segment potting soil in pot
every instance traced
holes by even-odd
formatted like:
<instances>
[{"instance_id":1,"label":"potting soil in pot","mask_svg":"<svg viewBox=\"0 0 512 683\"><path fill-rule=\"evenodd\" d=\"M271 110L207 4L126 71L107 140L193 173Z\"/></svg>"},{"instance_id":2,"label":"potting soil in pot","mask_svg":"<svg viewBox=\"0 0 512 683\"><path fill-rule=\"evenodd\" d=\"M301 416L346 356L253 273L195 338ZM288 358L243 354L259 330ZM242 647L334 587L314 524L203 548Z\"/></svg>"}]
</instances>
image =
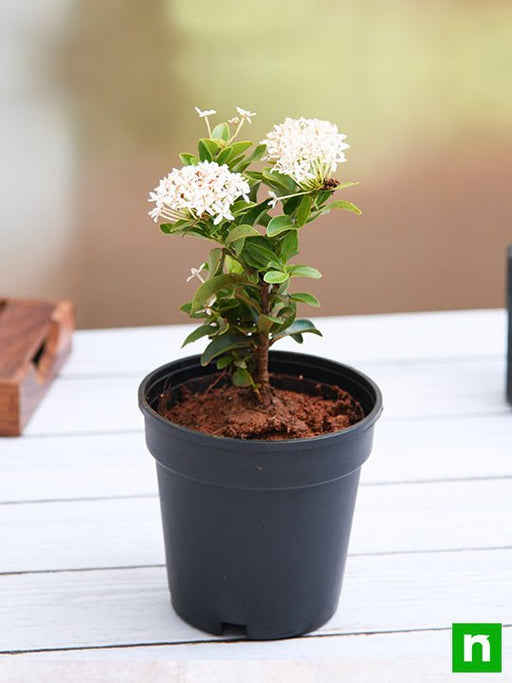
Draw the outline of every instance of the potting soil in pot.
<instances>
[{"instance_id":1,"label":"potting soil in pot","mask_svg":"<svg viewBox=\"0 0 512 683\"><path fill-rule=\"evenodd\" d=\"M272 374L272 391L268 405L264 406L259 402L251 389L235 387L220 375L200 383L193 381L169 389L162 395L158 411L163 417L182 426L216 436L249 439L274 440L313 437L344 429L360 421L365 416L362 407L350 394L338 387L315 382L302 378L295 378Z\"/></svg>"}]
</instances>

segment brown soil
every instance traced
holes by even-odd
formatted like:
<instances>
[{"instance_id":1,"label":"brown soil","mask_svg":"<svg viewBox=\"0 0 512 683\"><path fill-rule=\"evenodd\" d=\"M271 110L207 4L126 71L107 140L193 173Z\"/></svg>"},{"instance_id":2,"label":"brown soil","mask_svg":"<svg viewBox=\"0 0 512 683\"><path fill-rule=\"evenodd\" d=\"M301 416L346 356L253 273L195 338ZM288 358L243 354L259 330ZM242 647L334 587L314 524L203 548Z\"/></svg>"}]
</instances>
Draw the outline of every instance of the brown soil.
<instances>
[{"instance_id":1,"label":"brown soil","mask_svg":"<svg viewBox=\"0 0 512 683\"><path fill-rule=\"evenodd\" d=\"M179 425L216 436L250 439L274 440L313 437L344 429L361 420L365 416L362 407L350 394L336 386L327 385L300 378L272 375L271 380L273 385L269 407L263 408L257 401L252 390L236 388L219 376L209 379L208 383L195 381L180 385L170 394L162 395L158 411L162 416Z\"/></svg>"}]
</instances>

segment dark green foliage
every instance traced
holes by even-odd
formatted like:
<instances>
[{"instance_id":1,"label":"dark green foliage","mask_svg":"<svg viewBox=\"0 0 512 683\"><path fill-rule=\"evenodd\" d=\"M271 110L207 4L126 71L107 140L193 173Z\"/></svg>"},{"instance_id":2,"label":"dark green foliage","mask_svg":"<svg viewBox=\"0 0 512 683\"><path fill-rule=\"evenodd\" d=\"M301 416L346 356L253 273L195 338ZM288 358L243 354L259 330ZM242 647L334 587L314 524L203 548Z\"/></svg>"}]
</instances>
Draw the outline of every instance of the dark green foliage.
<instances>
[{"instance_id":1,"label":"dark green foliage","mask_svg":"<svg viewBox=\"0 0 512 683\"><path fill-rule=\"evenodd\" d=\"M203 366L215 360L217 370L229 372L233 383L240 387L252 387L258 394L267 380L261 376L262 357L276 341L288 335L301 344L305 333L321 334L310 320L296 318L298 303L319 307L318 298L307 292L290 293L288 289L294 277L317 279L322 274L311 266L289 263L299 252L299 231L310 222L334 209L342 209L355 213L362 213L355 205L345 200L332 200L336 191L356 183L337 184L332 179L319 189L304 190L290 177L277 172L269 166L261 170L250 166L264 156L266 145L234 140L229 123L221 123L213 128L210 137L198 141L198 154L180 154L183 165L197 165L201 160L227 165L230 171L243 174L250 187L249 202L240 197L229 207L234 220L223 219L216 225L210 215L191 216L175 222L163 223L160 227L165 234L184 234L211 240L215 245L198 275L201 281L190 303L180 309L201 323L184 341L185 345L204 337L210 339L200 359Z\"/></svg>"}]
</instances>

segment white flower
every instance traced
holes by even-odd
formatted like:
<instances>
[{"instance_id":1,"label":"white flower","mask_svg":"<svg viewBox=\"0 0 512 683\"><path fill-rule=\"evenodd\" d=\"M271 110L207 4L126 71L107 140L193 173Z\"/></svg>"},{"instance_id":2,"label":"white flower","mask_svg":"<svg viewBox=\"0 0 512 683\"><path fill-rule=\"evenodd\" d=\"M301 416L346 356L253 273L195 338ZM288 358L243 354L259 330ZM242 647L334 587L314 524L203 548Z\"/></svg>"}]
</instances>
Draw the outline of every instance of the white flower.
<instances>
[{"instance_id":1,"label":"white flower","mask_svg":"<svg viewBox=\"0 0 512 683\"><path fill-rule=\"evenodd\" d=\"M257 115L255 114L257 113L251 113L250 111L243 109L239 107L235 107L242 120L247 120L250 124L251 122L251 118Z\"/></svg>"},{"instance_id":2,"label":"white flower","mask_svg":"<svg viewBox=\"0 0 512 683\"><path fill-rule=\"evenodd\" d=\"M269 190L268 193L271 199L269 201L269 207L274 209L276 205L279 200L279 197L271 190Z\"/></svg>"},{"instance_id":3,"label":"white flower","mask_svg":"<svg viewBox=\"0 0 512 683\"><path fill-rule=\"evenodd\" d=\"M180 169L172 169L170 173L162 179L154 191L150 192L148 201L155 203L155 207L148 214L157 222L159 218L173 222L178 220L197 219L208 213L213 218L214 225L224 220L235 220L229 208L240 195L249 203L248 195L250 187L246 179L240 174L230 172L226 164L220 166L215 162L203 161L195 165L185 166Z\"/></svg>"},{"instance_id":4,"label":"white flower","mask_svg":"<svg viewBox=\"0 0 512 683\"><path fill-rule=\"evenodd\" d=\"M210 109L212 110L203 110L199 109L196 105L195 109L201 119L217 113L216 110Z\"/></svg>"},{"instance_id":5,"label":"white flower","mask_svg":"<svg viewBox=\"0 0 512 683\"><path fill-rule=\"evenodd\" d=\"M202 263L199 268L192 267L190 270L191 274L191 275L186 278L186 282L190 281L195 277L199 279L201 283L204 283L204 279L201 274L205 267L205 263Z\"/></svg>"},{"instance_id":6,"label":"white flower","mask_svg":"<svg viewBox=\"0 0 512 683\"><path fill-rule=\"evenodd\" d=\"M306 119L302 117L298 119L286 118L284 123L276 124L262 142L267 148L265 159L272 162L275 170L291 177L305 190L317 189L323 186L324 181L335 173L338 164L346 161L344 150L350 147L344 142L346 135L339 133L337 127L332 122L315 119Z\"/></svg>"}]
</instances>

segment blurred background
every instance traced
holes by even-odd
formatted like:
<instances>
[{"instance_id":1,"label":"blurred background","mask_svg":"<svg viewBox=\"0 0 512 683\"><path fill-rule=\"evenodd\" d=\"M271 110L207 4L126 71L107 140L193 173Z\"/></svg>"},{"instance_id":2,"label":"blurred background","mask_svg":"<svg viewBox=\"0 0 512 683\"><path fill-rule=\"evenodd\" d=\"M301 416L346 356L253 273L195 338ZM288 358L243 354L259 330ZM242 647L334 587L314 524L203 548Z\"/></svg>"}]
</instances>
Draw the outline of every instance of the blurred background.
<instances>
[{"instance_id":1,"label":"blurred background","mask_svg":"<svg viewBox=\"0 0 512 683\"><path fill-rule=\"evenodd\" d=\"M322 301L321 315L490 307L503 306L505 247L512 239L511 183L512 179L512 3L506 0L261 0L257 2L188 0L3 0L0 6L0 119L1 153L0 295L74 300L80 328L186 322L178 306L190 298L195 285L186 281L190 268L204 261L207 242L164 236L147 215L149 190L178 162L177 152L192 152L204 129L193 107L217 109L220 121L232 117L236 105L259 113L245 135L256 141L287 115L323 118L335 121L351 146L338 177L362 182L344 195L364 209L362 217L338 211L302 232L301 261L321 269L324 279L305 283Z\"/></svg>"}]
</instances>

